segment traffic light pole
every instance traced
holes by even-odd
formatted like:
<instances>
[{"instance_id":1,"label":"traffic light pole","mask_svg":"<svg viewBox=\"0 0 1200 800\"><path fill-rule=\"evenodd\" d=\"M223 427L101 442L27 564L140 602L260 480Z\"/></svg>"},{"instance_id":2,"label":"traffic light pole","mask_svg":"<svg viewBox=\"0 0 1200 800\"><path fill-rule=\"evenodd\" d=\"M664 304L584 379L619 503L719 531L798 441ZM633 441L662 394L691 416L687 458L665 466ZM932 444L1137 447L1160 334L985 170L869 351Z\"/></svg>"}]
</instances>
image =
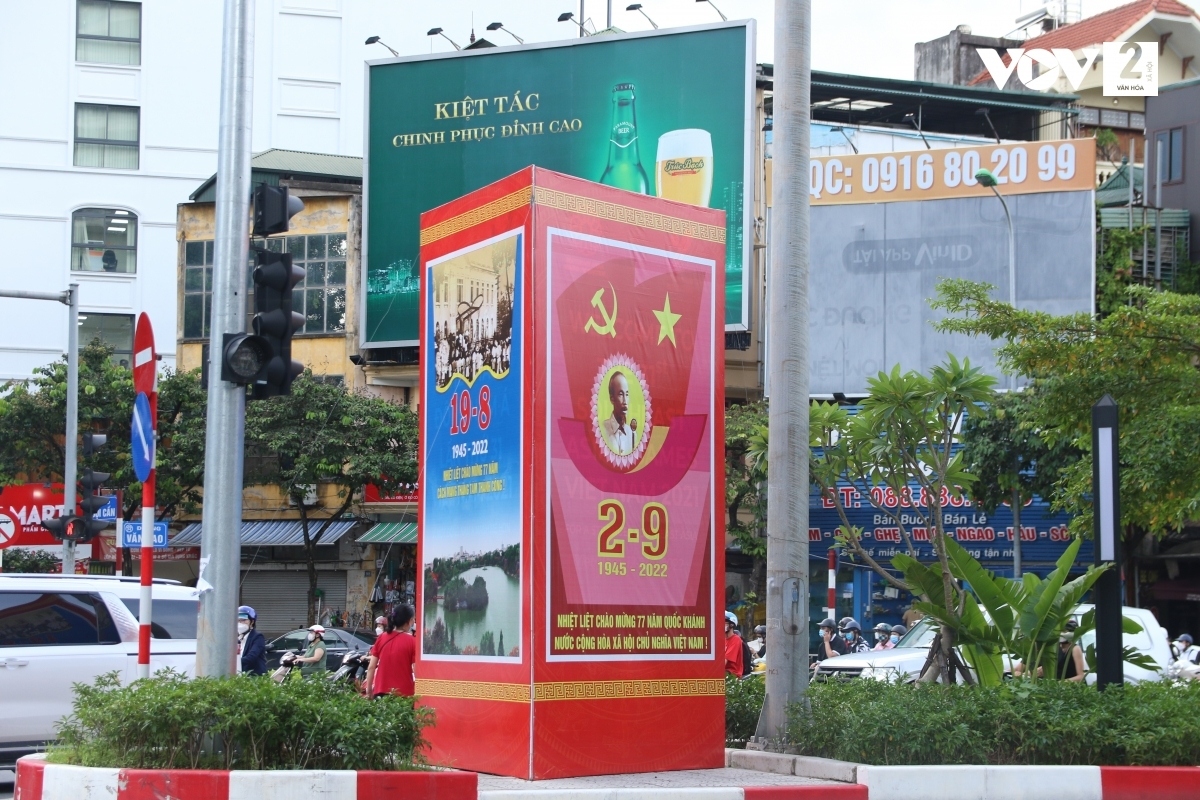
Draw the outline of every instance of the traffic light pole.
<instances>
[{"instance_id":1,"label":"traffic light pole","mask_svg":"<svg viewBox=\"0 0 1200 800\"><path fill-rule=\"evenodd\" d=\"M65 423L65 451L63 481L64 485L63 516L71 516L75 513L78 419L78 335L79 285L71 282L67 291L59 293L45 293L16 290L0 290L0 297L61 302L69 307L68 332L66 418ZM75 570L75 542L64 539L62 574L73 574Z\"/></svg>"},{"instance_id":2,"label":"traffic light pole","mask_svg":"<svg viewBox=\"0 0 1200 800\"><path fill-rule=\"evenodd\" d=\"M200 593L196 672L198 676L228 676L236 673L236 612L238 597L242 495L245 388L223 380L219 363L226 334L240 333L244 328L248 254L253 71L254 0L224 0L218 163L216 187L215 243L208 393L200 571L197 585Z\"/></svg>"},{"instance_id":3,"label":"traffic light pole","mask_svg":"<svg viewBox=\"0 0 1200 800\"><path fill-rule=\"evenodd\" d=\"M808 675L809 609L809 556L808 533L809 487L809 361L808 357L809 173L811 70L811 0L775 0L774 141L773 219L770 234L770 271L772 291L768 299L769 378L771 389L769 415L767 557L767 670L764 702L756 733L758 739L779 740L785 729L789 704L805 701Z\"/></svg>"}]
</instances>

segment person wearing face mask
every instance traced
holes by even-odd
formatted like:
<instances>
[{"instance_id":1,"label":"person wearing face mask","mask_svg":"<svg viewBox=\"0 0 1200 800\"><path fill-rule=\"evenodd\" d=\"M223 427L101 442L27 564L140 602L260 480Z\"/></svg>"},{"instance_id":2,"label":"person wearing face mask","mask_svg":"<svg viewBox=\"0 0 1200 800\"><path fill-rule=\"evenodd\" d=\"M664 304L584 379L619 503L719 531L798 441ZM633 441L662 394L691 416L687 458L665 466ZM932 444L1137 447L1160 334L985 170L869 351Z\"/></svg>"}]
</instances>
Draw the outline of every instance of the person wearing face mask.
<instances>
[{"instance_id":1,"label":"person wearing face mask","mask_svg":"<svg viewBox=\"0 0 1200 800\"><path fill-rule=\"evenodd\" d=\"M364 682L364 693L369 697L374 698L389 694L411 697L415 695L414 667L415 663L416 641L412 633L415 622L415 611L411 606L402 605L397 607L391 618L386 620L384 632L379 636L369 652L368 670Z\"/></svg>"},{"instance_id":2,"label":"person wearing face mask","mask_svg":"<svg viewBox=\"0 0 1200 800\"><path fill-rule=\"evenodd\" d=\"M842 635L846 643L848 653L854 653L869 652L871 648L870 644L861 636L861 628L856 620L850 617L842 627Z\"/></svg>"},{"instance_id":3,"label":"person wearing face mask","mask_svg":"<svg viewBox=\"0 0 1200 800\"><path fill-rule=\"evenodd\" d=\"M904 625L897 625L893 626L889 640L890 646L894 648L898 645L899 640L908 632Z\"/></svg>"},{"instance_id":4,"label":"person wearing face mask","mask_svg":"<svg viewBox=\"0 0 1200 800\"><path fill-rule=\"evenodd\" d=\"M876 651L881 650L890 649L889 638L891 634L891 628L885 623L881 622L874 627L874 631L875 643L872 649Z\"/></svg>"},{"instance_id":5,"label":"person wearing face mask","mask_svg":"<svg viewBox=\"0 0 1200 800\"><path fill-rule=\"evenodd\" d=\"M238 619L237 624L240 660L238 669L241 673L253 675L263 675L267 674L266 655L266 644L264 636L256 630L256 610L249 606L240 606L238 610Z\"/></svg>"},{"instance_id":6,"label":"person wearing face mask","mask_svg":"<svg viewBox=\"0 0 1200 800\"><path fill-rule=\"evenodd\" d=\"M326 646L323 640L325 628L318 624L309 627L308 645L304 655L296 657L295 663L300 665L301 673L303 677L321 674L327 671L325 662L326 654Z\"/></svg>"}]
</instances>

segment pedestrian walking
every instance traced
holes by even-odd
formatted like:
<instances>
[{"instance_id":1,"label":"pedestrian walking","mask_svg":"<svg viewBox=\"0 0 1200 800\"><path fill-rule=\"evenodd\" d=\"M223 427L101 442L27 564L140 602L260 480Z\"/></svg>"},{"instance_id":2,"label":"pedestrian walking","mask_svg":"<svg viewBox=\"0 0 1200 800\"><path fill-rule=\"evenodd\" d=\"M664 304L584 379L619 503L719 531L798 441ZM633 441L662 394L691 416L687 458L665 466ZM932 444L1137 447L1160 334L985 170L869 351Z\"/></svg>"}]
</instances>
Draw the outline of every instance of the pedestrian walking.
<instances>
[{"instance_id":1,"label":"pedestrian walking","mask_svg":"<svg viewBox=\"0 0 1200 800\"><path fill-rule=\"evenodd\" d=\"M725 611L725 669L727 673L739 678L743 676L745 666L743 652L743 641L737 632L738 618L731 612Z\"/></svg>"},{"instance_id":2,"label":"pedestrian walking","mask_svg":"<svg viewBox=\"0 0 1200 800\"><path fill-rule=\"evenodd\" d=\"M266 658L266 645L264 636L256 630L256 623L257 615L255 609L249 606L239 606L238 611L238 619L237 623L239 650L239 672L252 675L265 675L267 671Z\"/></svg>"},{"instance_id":3,"label":"pedestrian walking","mask_svg":"<svg viewBox=\"0 0 1200 800\"><path fill-rule=\"evenodd\" d=\"M309 627L308 646L303 656L296 657L295 662L300 665L301 673L304 678L327 671L325 662L326 646L323 637L326 629L321 625L316 624Z\"/></svg>"},{"instance_id":4,"label":"pedestrian walking","mask_svg":"<svg viewBox=\"0 0 1200 800\"><path fill-rule=\"evenodd\" d=\"M416 642L412 632L415 621L415 611L412 606L400 605L385 623L385 630L376 640L369 652L368 670L364 683L365 695L374 698L389 694L411 697L415 695L415 664Z\"/></svg>"}]
</instances>

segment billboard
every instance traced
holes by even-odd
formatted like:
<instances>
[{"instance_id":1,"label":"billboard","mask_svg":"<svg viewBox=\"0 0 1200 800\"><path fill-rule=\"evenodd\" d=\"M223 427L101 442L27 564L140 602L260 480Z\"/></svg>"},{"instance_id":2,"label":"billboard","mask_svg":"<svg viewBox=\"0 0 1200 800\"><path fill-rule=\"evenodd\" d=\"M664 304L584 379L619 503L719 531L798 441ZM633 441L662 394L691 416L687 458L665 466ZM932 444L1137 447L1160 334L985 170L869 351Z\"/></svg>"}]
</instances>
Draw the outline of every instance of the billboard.
<instances>
[{"instance_id":1,"label":"billboard","mask_svg":"<svg viewBox=\"0 0 1200 800\"><path fill-rule=\"evenodd\" d=\"M634 194L532 166L421 215L421 464L418 551L423 629L416 670L418 696L438 713L429 737L431 762L528 779L720 766L724 745L723 561L723 346L722 303L727 231L721 211ZM629 749L628 742L654 730L655 747Z\"/></svg>"},{"instance_id":2,"label":"billboard","mask_svg":"<svg viewBox=\"0 0 1200 800\"><path fill-rule=\"evenodd\" d=\"M724 328L744 331L748 321L747 269L752 255L754 119L754 24L753 20L642 33L598 36L557 42L375 61L368 63L361 344L364 348L418 345L420 214L532 164L626 190L721 210L726 213Z\"/></svg>"},{"instance_id":3,"label":"billboard","mask_svg":"<svg viewBox=\"0 0 1200 800\"><path fill-rule=\"evenodd\" d=\"M1016 248L1016 297L1019 308L1062 314L1091 311L1093 305L1095 148L1093 138L1059 141L1014 143L923 151L812 158L810 180L812 243L810 279L810 391L814 394L866 394L868 379L894 366L926 372L951 352L999 376L991 340L938 333L932 326L941 316L928 306L942 278L960 278L993 284L998 298L1009 299L1008 228L1002 203L973 177L982 166L993 170L1012 216Z\"/></svg>"}]
</instances>

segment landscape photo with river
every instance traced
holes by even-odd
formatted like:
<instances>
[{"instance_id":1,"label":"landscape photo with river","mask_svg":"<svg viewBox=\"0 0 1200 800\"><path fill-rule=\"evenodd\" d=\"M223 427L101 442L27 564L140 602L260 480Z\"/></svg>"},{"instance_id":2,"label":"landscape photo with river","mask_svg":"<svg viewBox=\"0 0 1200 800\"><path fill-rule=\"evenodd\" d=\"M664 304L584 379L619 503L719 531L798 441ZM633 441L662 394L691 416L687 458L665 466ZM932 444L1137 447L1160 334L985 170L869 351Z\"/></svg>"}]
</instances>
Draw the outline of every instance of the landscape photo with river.
<instances>
[{"instance_id":1,"label":"landscape photo with river","mask_svg":"<svg viewBox=\"0 0 1200 800\"><path fill-rule=\"evenodd\" d=\"M470 554L462 551L452 556L434 558L425 564L423 608L423 654L428 655L520 659L520 544L510 544L487 552Z\"/></svg>"}]
</instances>

